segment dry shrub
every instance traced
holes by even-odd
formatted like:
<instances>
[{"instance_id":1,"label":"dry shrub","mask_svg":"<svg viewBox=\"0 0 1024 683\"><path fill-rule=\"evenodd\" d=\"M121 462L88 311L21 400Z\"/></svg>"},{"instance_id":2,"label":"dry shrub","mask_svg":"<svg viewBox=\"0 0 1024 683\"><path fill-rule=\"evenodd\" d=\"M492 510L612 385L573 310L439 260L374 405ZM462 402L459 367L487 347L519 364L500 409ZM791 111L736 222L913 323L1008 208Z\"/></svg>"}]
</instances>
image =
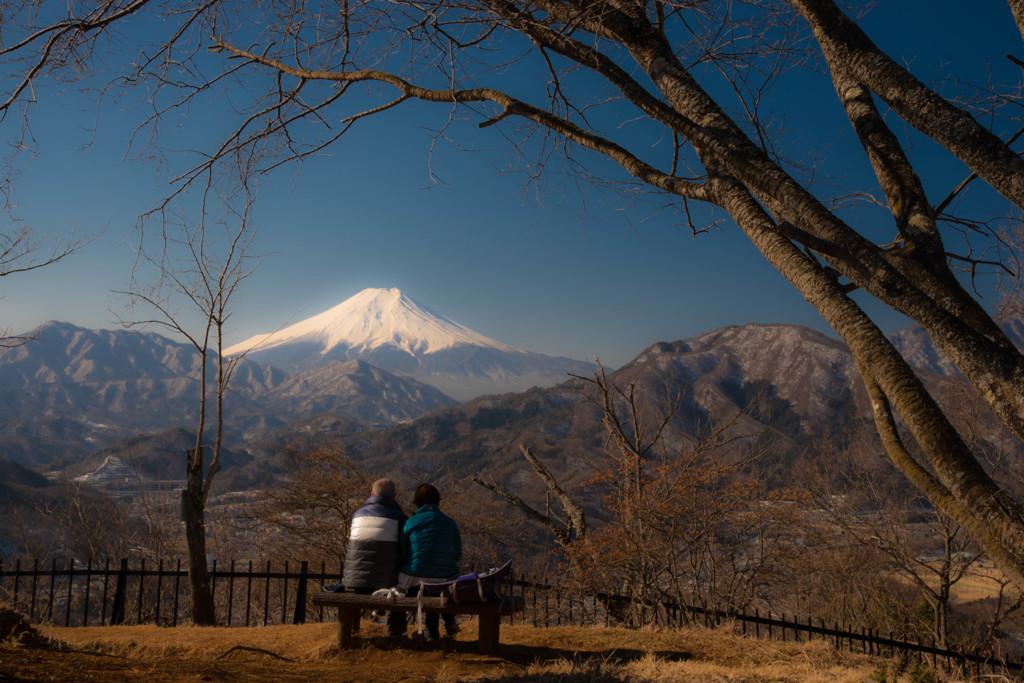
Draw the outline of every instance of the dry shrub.
<instances>
[{"instance_id":1,"label":"dry shrub","mask_svg":"<svg viewBox=\"0 0 1024 683\"><path fill-rule=\"evenodd\" d=\"M0 603L0 644L7 646L35 648L42 649L50 647L52 643L49 638L40 634L30 622L27 616L10 608L4 604Z\"/></svg>"}]
</instances>

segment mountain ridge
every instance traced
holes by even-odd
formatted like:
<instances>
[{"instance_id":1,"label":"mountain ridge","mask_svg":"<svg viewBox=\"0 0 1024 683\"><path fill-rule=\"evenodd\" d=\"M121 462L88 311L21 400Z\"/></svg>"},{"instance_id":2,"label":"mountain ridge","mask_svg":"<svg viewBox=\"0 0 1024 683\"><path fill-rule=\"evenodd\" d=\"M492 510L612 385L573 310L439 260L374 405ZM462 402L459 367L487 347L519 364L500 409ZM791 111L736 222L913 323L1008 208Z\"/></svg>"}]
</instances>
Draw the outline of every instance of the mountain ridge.
<instances>
[{"instance_id":1,"label":"mountain ridge","mask_svg":"<svg viewBox=\"0 0 1024 683\"><path fill-rule=\"evenodd\" d=\"M80 458L133 434L195 424L199 360L193 348L150 332L90 330L52 320L35 331L36 340L25 346L0 351L0 454L30 466L44 466L55 458ZM247 358L240 364L227 397L229 439L236 444L251 444L289 431L289 425L327 415L354 421L368 431L413 423L422 416L461 408L442 387L447 380L464 389L477 383L467 406L468 433L512 415L503 405L526 399L504 390L500 380L511 378L541 388L528 392L534 402L527 414L577 403L567 372L588 378L593 366L556 358L558 372L532 366L532 353L521 351L511 356L495 346L459 345L414 359L420 375L429 375L429 383L411 374L393 373L364 358L345 360L326 357L318 366L290 372ZM642 379L649 398L680 391L690 429L712 416L735 411L750 401L761 405L749 419L768 425L793 444L818 428L830 430L866 407L865 393L850 352L841 341L807 327L781 323L726 326L685 340L653 343L612 375L624 383ZM937 355L926 336L912 328L892 337L912 363L921 358L932 361ZM547 424L541 432L551 438L572 433L571 422ZM934 362L922 371L933 384L946 374L943 365ZM398 442L429 444L448 427L431 432ZM453 365L465 371L459 377L448 374ZM911 348L903 340L916 340Z\"/></svg>"},{"instance_id":2,"label":"mountain ridge","mask_svg":"<svg viewBox=\"0 0 1024 683\"><path fill-rule=\"evenodd\" d=\"M55 458L84 456L134 434L196 424L199 393L199 356L192 347L154 333L119 330L90 330L67 323L50 322L27 334L35 339L29 344L0 351L0 454L27 466L44 466ZM324 373L318 386L309 386L309 394L330 396L325 409L337 411L371 425L410 419L441 406L455 404L454 400L421 383L377 370L370 372L354 364L349 370L360 377L346 382L343 372ZM245 441L263 438L302 415L302 401L287 396L296 379L278 368L245 359L236 368L225 400L229 437ZM384 393L405 400L379 400Z\"/></svg>"},{"instance_id":3,"label":"mountain ridge","mask_svg":"<svg viewBox=\"0 0 1024 683\"><path fill-rule=\"evenodd\" d=\"M866 393L858 383L853 356L841 342L804 326L749 324L720 329L686 340L653 343L621 368L606 372L607 382L635 396L653 430L666 406L677 401L677 410L665 433L668 447L683 449L695 444L711 425L732 422L735 438L726 449L735 456L746 447L771 446L771 462L787 463L803 454L819 438L875 438ZM558 385L511 394L478 397L452 408L443 408L403 424L369 432L353 433L342 425L336 430L322 420L299 420L252 449L256 464L296 437L340 443L360 466L371 472L386 472L416 480L485 474L506 488L544 504L544 490L518 450L526 442L565 486L579 485L591 479L595 467L606 460L607 434L602 423L601 401L592 383L570 379Z\"/></svg>"}]
</instances>

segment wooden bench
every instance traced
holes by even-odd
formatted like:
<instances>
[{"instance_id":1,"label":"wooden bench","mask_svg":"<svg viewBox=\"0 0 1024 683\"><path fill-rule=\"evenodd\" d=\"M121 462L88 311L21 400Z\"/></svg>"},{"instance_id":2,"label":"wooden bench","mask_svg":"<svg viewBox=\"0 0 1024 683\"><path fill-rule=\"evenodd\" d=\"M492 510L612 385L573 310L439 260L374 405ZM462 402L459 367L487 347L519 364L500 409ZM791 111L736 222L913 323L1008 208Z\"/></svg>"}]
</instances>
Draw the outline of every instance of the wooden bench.
<instances>
[{"instance_id":1,"label":"wooden bench","mask_svg":"<svg viewBox=\"0 0 1024 683\"><path fill-rule=\"evenodd\" d=\"M500 618L523 610L525 606L523 595L507 596L499 602L475 603L458 603L439 597L422 597L422 607L424 613L477 615L479 620L478 650L484 654L494 654L498 648L500 633ZM313 605L338 608L339 622L339 646L345 648L352 644L353 634L358 631L361 611L371 609L410 612L415 613L420 602L416 597L393 598L351 593L318 592L313 594Z\"/></svg>"}]
</instances>

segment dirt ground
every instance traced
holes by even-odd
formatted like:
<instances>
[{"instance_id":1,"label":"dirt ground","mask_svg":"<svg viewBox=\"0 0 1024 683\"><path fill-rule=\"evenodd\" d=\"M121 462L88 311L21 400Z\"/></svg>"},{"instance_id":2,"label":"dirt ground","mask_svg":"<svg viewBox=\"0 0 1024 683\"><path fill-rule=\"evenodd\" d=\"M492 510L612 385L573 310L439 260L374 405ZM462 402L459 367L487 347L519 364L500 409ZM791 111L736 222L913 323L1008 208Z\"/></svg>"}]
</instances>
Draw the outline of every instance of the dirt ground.
<instances>
[{"instance_id":1,"label":"dirt ground","mask_svg":"<svg viewBox=\"0 0 1024 683\"><path fill-rule=\"evenodd\" d=\"M142 626L36 629L22 627L0 618L0 681L133 681L153 683L172 681L369 681L379 682L538 681L864 681L880 666L877 660L833 651L826 643L779 643L753 641L714 631L641 631L605 628L502 626L502 651L493 657L476 653L476 622L466 619L457 639L430 644L414 639L398 642L386 639L381 625L364 623L357 648L338 650L336 626L328 624L250 628L219 628Z\"/></svg>"}]
</instances>

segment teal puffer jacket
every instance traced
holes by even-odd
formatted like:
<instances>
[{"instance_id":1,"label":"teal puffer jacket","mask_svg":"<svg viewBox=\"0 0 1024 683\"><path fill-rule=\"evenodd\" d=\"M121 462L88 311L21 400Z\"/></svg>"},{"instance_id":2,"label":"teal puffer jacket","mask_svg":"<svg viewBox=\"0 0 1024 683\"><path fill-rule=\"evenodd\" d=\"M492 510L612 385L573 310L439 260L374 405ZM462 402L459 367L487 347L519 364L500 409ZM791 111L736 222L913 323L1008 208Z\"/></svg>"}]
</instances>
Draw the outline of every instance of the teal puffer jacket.
<instances>
[{"instance_id":1,"label":"teal puffer jacket","mask_svg":"<svg viewBox=\"0 0 1024 683\"><path fill-rule=\"evenodd\" d=\"M405 560L401 571L411 576L438 578L453 577L458 574L458 564L462 554L461 536L457 524L435 505L427 504L419 508L405 523L402 535L403 555Z\"/></svg>"}]
</instances>

